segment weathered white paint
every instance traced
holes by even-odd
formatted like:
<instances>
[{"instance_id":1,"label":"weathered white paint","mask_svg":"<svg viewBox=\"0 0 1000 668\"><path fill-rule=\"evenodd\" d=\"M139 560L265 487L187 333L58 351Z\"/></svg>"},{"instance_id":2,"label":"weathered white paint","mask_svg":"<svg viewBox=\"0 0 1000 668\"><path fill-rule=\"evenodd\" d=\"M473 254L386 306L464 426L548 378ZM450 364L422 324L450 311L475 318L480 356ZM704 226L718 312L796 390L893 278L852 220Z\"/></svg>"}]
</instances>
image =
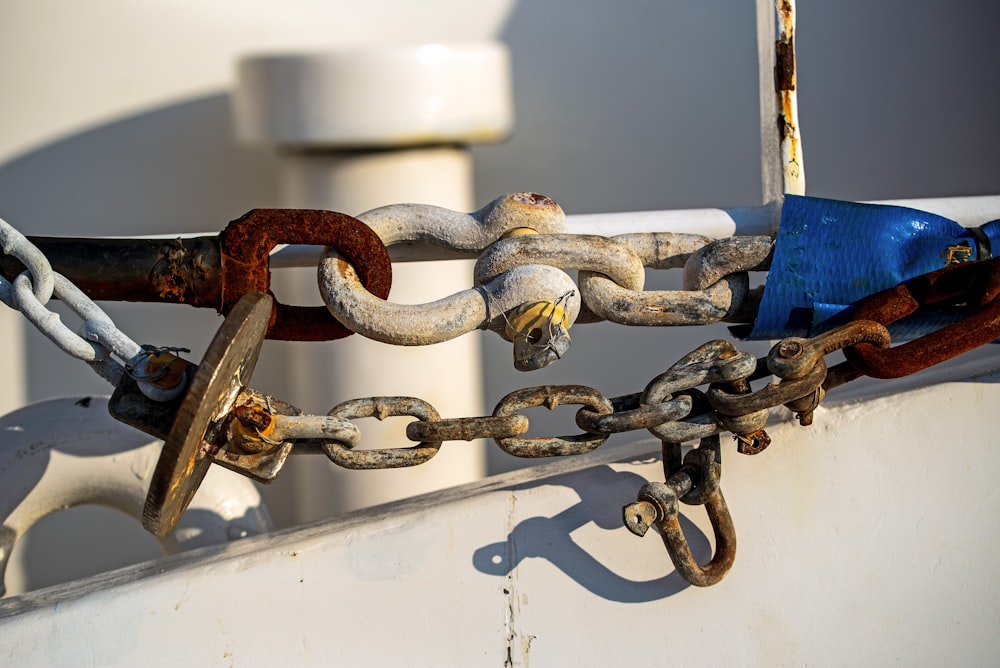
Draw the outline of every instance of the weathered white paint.
<instances>
[{"instance_id":1,"label":"weathered white paint","mask_svg":"<svg viewBox=\"0 0 1000 668\"><path fill-rule=\"evenodd\" d=\"M723 486L740 539L734 568L719 585L706 589L689 588L673 571L655 534L639 539L620 526L620 509L647 479L661 479L656 443L609 444L595 454L364 512L340 520L181 555L0 603L0 627L10 665L442 665L822 665L990 665L1000 651L998 636L1000 581L993 566L997 549L1000 463L983 428L1000 396L999 374L975 381L946 384L885 398L820 409L810 429L786 421L772 428L772 447L757 457L738 457L731 444L725 447ZM690 542L702 560L708 555L704 511L683 507Z\"/></svg>"},{"instance_id":2,"label":"weathered white paint","mask_svg":"<svg viewBox=\"0 0 1000 668\"><path fill-rule=\"evenodd\" d=\"M16 543L41 519L56 511L82 505L100 505L115 508L141 522L146 492L163 443L110 417L105 397L59 398L33 404L0 417L0 541L0 593L4 585L4 571ZM255 485L247 479L214 466L177 529L158 543L167 555L203 546L217 544L271 530L271 523Z\"/></svg>"},{"instance_id":3,"label":"weathered white paint","mask_svg":"<svg viewBox=\"0 0 1000 668\"><path fill-rule=\"evenodd\" d=\"M310 51L242 58L239 64L233 102L238 136L244 141L314 148L426 146L430 144L488 142L503 140L513 128L509 53L505 46L493 40L447 43L436 42L402 46L341 47L336 51Z\"/></svg>"}]
</instances>

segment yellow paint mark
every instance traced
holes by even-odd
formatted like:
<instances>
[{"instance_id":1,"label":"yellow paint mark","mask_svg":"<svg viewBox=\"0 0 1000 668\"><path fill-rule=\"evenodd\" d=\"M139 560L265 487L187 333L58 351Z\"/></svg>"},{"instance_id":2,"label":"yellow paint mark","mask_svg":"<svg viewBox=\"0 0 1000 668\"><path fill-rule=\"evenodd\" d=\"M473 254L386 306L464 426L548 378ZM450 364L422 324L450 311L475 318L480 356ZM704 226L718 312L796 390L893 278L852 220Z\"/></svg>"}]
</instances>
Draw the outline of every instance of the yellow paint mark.
<instances>
[{"instance_id":1,"label":"yellow paint mark","mask_svg":"<svg viewBox=\"0 0 1000 668\"><path fill-rule=\"evenodd\" d=\"M972 260L973 253L971 245L968 241L963 241L948 247L942 254L944 257L947 265L962 263Z\"/></svg>"},{"instance_id":2,"label":"yellow paint mark","mask_svg":"<svg viewBox=\"0 0 1000 668\"><path fill-rule=\"evenodd\" d=\"M510 313L507 320L506 334L510 340L514 340L516 336L527 338L531 343L533 339L540 339L549 329L553 324L568 327L568 315L564 303L559 303L542 300L521 305Z\"/></svg>"}]
</instances>

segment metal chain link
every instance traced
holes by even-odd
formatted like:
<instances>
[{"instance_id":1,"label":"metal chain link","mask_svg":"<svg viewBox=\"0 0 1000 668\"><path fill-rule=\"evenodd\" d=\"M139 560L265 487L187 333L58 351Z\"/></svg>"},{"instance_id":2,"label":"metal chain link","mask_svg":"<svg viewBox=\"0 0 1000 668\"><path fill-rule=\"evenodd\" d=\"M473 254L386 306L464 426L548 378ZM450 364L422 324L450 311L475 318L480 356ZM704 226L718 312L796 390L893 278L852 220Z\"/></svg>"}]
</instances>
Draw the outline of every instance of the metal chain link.
<instances>
[{"instance_id":1,"label":"metal chain link","mask_svg":"<svg viewBox=\"0 0 1000 668\"><path fill-rule=\"evenodd\" d=\"M301 415L297 408L238 386L237 405L219 409L218 426L224 442L214 442L203 454L212 461L264 482L274 479L290 453L323 453L335 464L350 469L383 469L415 466L431 460L447 440L493 439L508 455L533 458L584 454L603 445L614 433L647 430L662 441L665 481L647 483L623 510L624 525L641 537L655 523L678 573L694 585L707 586L719 581L731 567L735 554L735 529L721 490L721 433L732 432L740 454L758 454L771 443L765 429L772 410L782 405L793 411L802 425L808 425L828 389L896 362L873 351L890 347L889 331L879 322L859 319L812 338L786 337L763 360L736 349L731 342L716 340L702 345L650 381L642 391L609 399L594 388L578 385L549 385L515 390L499 401L491 416L443 419L431 404L413 397L364 397L338 405L325 416ZM445 340L476 327L493 329L515 344L515 365L522 369L539 368L561 357L569 343L568 328L575 321L605 319L632 325L700 324L751 317L754 309L747 271L767 269L774 246L770 237L747 237L712 241L696 235L632 234L609 238L553 232L542 234L528 224L537 204L549 219L563 212L548 198L509 196L468 217L479 235L472 243L438 240L464 250L481 245L484 220L504 231L478 258L474 287L438 303L428 322L428 306L398 307L367 291L348 260L329 250L319 268L323 297L333 314L349 328L386 342L419 345ZM0 277L0 300L19 311L62 350L88 364L118 388L127 374L147 397L162 403L185 393L193 366L173 354L179 350L137 345L84 293L57 271L29 240L0 219L0 248L27 268L12 281ZM1000 263L980 263L979 268L937 271L894 295L876 295L861 304L857 313L887 322L924 304L963 299L980 305L966 323L925 337L918 348L936 361L996 338ZM678 502L705 506L715 534L715 553L704 566L694 558L679 522ZM407 446L372 449L359 448L362 436L353 419L414 416L406 428ZM581 433L530 438L527 408L578 405L575 422ZM644 291L645 268L683 267L683 291ZM409 239L396 218L414 214L414 209L374 214L389 242ZM46 304L54 295L84 322L76 334ZM849 347L848 361L828 371L825 355ZM428 208L418 209L422 237L435 234ZM682 458L680 444L696 440L701 444ZM755 390L750 384L769 375L779 379ZM404 326L386 330L378 321L387 318ZM579 270L578 287L563 270Z\"/></svg>"},{"instance_id":2,"label":"metal chain link","mask_svg":"<svg viewBox=\"0 0 1000 668\"><path fill-rule=\"evenodd\" d=\"M459 256L478 256L473 287L429 304L397 304L374 296L359 282L351 264L334 251L328 251L319 265L320 290L327 307L340 322L363 336L394 345L427 345L451 339L477 329L490 329L516 344L519 339L536 338L537 348L557 349L559 354L537 355L535 350L515 348L515 366L522 370L538 369L559 359L569 345L568 329L575 323L607 320L627 325L652 326L712 324L719 321L752 322L758 294L749 290L748 270L766 271L774 247L771 237L747 237L714 241L698 234L642 233L609 237L566 234L565 214L555 201L534 193L515 193L497 199L471 215L423 205L392 205L359 215L388 246L421 243L445 249ZM524 326L515 318L533 305L542 307L559 303L565 306L564 328ZM645 269L684 268L684 290L644 291ZM564 272L579 270L578 285Z\"/></svg>"},{"instance_id":3,"label":"metal chain link","mask_svg":"<svg viewBox=\"0 0 1000 668\"><path fill-rule=\"evenodd\" d=\"M491 416L443 419L431 405L413 397L368 397L341 404L324 417L317 416L310 431L308 418L275 414L257 403L244 406L238 413L247 425L273 424L275 434L284 434L280 440L322 440L324 451L334 463L347 468L362 469L408 467L425 463L438 452L443 441L491 438L507 453L518 457L535 458L582 454L601 446L612 434L646 429L664 442L679 443L711 437L728 431L733 433L741 453L756 454L770 443L764 431L771 409L785 405L797 413L807 412L798 403L805 401L810 415L820 400L828 373L824 355L863 341L883 348L889 345L889 333L879 324L859 320L812 339L787 339L775 345L765 360L737 350L730 342L719 340L706 343L651 380L642 392L609 399L594 388L578 385L551 385L525 388L509 393L498 402ZM406 437L418 445L374 450L361 449L352 418L400 416L416 416L419 421L407 424ZM531 425L525 409L544 406L550 410L563 405L579 405L575 420L582 434L524 438ZM781 379L752 392L749 384L770 373ZM247 451L261 452L260 439L247 436ZM341 440L331 436L339 430L352 436Z\"/></svg>"},{"instance_id":4,"label":"metal chain link","mask_svg":"<svg viewBox=\"0 0 1000 668\"><path fill-rule=\"evenodd\" d=\"M335 212L257 209L230 224L220 235L158 246L147 240L37 240L55 255L60 274L66 270L91 298L179 302L214 307L226 313L247 290L269 291L269 253L280 240L329 246L318 268L321 295L327 307L307 308L276 304L267 337L300 340L330 340L353 332L394 345L431 345L480 329L491 329L514 344L514 366L522 371L540 368L562 358L570 346L569 328L575 323L608 320L634 326L703 324L720 321L753 322L757 294L748 289L747 270L766 270L773 242L767 236L714 241L700 235L657 233L628 234L611 237L567 234L567 219L558 203L537 193L514 193L496 199L478 211L467 214L425 205L404 204L382 207L353 218ZM472 287L429 304L397 304L387 301L391 268L387 246L434 258L434 248L457 257L479 257ZM15 303L12 282L24 265L39 303L44 307L54 288L53 268L27 238L11 232L4 238L3 273L11 283L4 290L7 303L24 311L25 300ZM645 269L685 268L683 290L644 291ZM75 357L89 354L64 333L58 338ZM118 274L109 272L107 257L131 257ZM565 272L579 271L578 282Z\"/></svg>"},{"instance_id":5,"label":"metal chain link","mask_svg":"<svg viewBox=\"0 0 1000 668\"><path fill-rule=\"evenodd\" d=\"M45 305L50 299L54 290L54 282L52 268L44 254L21 233L4 220L0 218L0 249L5 254L16 258L25 266L30 277L35 297L40 304ZM0 300L12 308L16 308L13 298L13 285L0 275Z\"/></svg>"},{"instance_id":6,"label":"metal chain link","mask_svg":"<svg viewBox=\"0 0 1000 668\"><path fill-rule=\"evenodd\" d=\"M125 374L135 377L144 393L157 400L164 400L178 396L176 388L165 390L156 383L163 377L162 366L150 358L161 349L141 346L116 327L106 312L64 276L54 271L43 253L21 233L4 220L0 218L0 246L4 253L18 259L27 269L11 282L0 276L0 301L19 311L40 332L67 354L88 364L100 377L117 387ZM59 299L82 321L76 333L64 324L60 316L46 307L52 297Z\"/></svg>"}]
</instances>

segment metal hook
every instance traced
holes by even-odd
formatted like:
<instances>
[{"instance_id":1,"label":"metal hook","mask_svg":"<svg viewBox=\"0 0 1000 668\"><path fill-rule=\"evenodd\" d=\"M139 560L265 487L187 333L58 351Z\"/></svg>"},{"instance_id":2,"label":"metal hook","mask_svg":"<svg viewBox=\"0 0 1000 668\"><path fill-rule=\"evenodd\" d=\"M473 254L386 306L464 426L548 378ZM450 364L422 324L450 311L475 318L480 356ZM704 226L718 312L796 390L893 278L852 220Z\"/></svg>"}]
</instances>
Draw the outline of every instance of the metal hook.
<instances>
[{"instance_id":1,"label":"metal hook","mask_svg":"<svg viewBox=\"0 0 1000 668\"><path fill-rule=\"evenodd\" d=\"M623 517L626 527L636 535L643 537L653 523L657 526L674 567L688 582L696 586L710 586L720 581L730 569L735 559L736 545L735 527L720 488L721 467L719 437L715 435L701 440L699 447L689 452L678 470L667 477L666 483L651 482L641 487L636 502L623 507ZM705 505L713 529L716 548L712 559L702 566L693 555L679 521L679 501L694 505Z\"/></svg>"}]
</instances>

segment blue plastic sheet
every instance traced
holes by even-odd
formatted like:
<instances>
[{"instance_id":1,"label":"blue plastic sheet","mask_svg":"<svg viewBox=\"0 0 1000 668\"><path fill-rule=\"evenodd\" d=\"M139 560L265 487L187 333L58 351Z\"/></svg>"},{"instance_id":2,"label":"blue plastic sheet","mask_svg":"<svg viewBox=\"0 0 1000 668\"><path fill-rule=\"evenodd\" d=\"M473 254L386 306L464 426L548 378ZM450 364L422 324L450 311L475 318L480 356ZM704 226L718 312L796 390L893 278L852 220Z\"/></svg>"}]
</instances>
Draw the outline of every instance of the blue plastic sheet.
<instances>
[{"instance_id":1,"label":"blue plastic sheet","mask_svg":"<svg viewBox=\"0 0 1000 668\"><path fill-rule=\"evenodd\" d=\"M979 247L975 234L947 218L905 207L865 204L791 195L786 195L772 263L756 321L748 339L772 339L790 336L814 336L836 323L835 317L866 296L891 288L905 281L955 263L976 260L979 256ZM980 227L993 249L1000 252L1000 223L1000 219Z\"/></svg>"}]
</instances>

